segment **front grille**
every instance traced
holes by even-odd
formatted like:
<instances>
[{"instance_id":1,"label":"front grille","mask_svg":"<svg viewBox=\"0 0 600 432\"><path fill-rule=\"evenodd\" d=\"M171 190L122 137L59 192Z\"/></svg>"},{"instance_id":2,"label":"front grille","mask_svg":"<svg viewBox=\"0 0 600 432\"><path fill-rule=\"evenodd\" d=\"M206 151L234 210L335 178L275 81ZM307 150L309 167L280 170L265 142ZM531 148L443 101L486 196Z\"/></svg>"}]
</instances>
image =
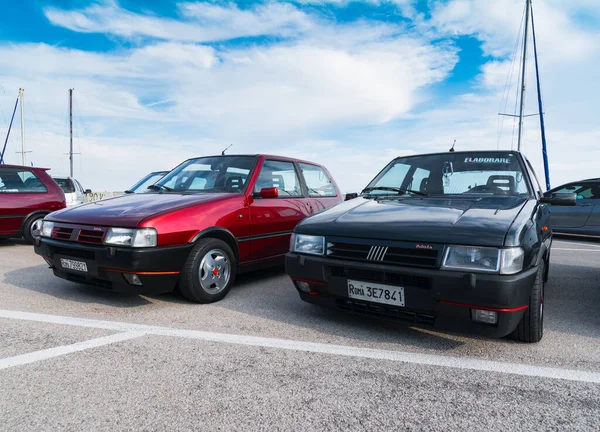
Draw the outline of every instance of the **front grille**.
<instances>
[{"instance_id":1,"label":"front grille","mask_svg":"<svg viewBox=\"0 0 600 432\"><path fill-rule=\"evenodd\" d=\"M431 312L422 312L388 305L368 303L349 299L340 299L336 301L336 306L340 309L349 312L366 316L386 319L400 322L405 324L414 325L434 326L435 322L435 315Z\"/></svg>"},{"instance_id":2,"label":"front grille","mask_svg":"<svg viewBox=\"0 0 600 432\"><path fill-rule=\"evenodd\" d=\"M328 239L328 249L327 253L328 257L367 262L375 262L386 264L433 268L437 268L443 251L443 245L422 245L415 243L408 243L404 242L386 245L375 245L361 241L356 243L352 243L345 241L338 241L334 239Z\"/></svg>"},{"instance_id":3,"label":"front grille","mask_svg":"<svg viewBox=\"0 0 600 432\"><path fill-rule=\"evenodd\" d=\"M95 253L91 251L84 250L72 248L68 248L57 246L49 246L52 254L63 255L63 256L79 258L89 260L95 260Z\"/></svg>"},{"instance_id":4,"label":"front grille","mask_svg":"<svg viewBox=\"0 0 600 432\"><path fill-rule=\"evenodd\" d=\"M337 266L333 266L329 268L332 276L373 282L388 283L395 285L415 287L425 289L431 289L431 278L422 276L401 274L392 272L377 271L371 270L360 269L349 267Z\"/></svg>"},{"instance_id":5,"label":"front grille","mask_svg":"<svg viewBox=\"0 0 600 432\"><path fill-rule=\"evenodd\" d=\"M111 281L103 280L96 278L70 273L66 273L66 278L71 281L85 284L94 286L105 289L112 290L113 288L113 284Z\"/></svg>"},{"instance_id":6,"label":"front grille","mask_svg":"<svg viewBox=\"0 0 600 432\"><path fill-rule=\"evenodd\" d=\"M55 227L52 232L51 238L52 237L53 238L65 240L69 240L71 237L73 230L72 228L62 227Z\"/></svg>"},{"instance_id":7,"label":"front grille","mask_svg":"<svg viewBox=\"0 0 600 432\"><path fill-rule=\"evenodd\" d=\"M98 244L102 244L104 237L104 231L84 229L81 229L78 236L77 241L80 242Z\"/></svg>"}]
</instances>

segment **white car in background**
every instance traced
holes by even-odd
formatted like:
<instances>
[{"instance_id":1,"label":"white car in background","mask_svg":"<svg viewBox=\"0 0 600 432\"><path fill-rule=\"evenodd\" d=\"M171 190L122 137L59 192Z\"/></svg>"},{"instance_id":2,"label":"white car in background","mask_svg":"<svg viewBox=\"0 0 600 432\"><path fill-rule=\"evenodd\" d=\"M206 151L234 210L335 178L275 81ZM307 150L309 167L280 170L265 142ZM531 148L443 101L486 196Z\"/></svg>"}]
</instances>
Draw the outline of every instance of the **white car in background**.
<instances>
[{"instance_id":1,"label":"white car in background","mask_svg":"<svg viewBox=\"0 0 600 432\"><path fill-rule=\"evenodd\" d=\"M71 207L77 205L83 204L85 201L85 195L92 192L88 189L84 190L80 183L75 179L71 177L53 177L53 178L63 191L65 195L67 207Z\"/></svg>"}]
</instances>

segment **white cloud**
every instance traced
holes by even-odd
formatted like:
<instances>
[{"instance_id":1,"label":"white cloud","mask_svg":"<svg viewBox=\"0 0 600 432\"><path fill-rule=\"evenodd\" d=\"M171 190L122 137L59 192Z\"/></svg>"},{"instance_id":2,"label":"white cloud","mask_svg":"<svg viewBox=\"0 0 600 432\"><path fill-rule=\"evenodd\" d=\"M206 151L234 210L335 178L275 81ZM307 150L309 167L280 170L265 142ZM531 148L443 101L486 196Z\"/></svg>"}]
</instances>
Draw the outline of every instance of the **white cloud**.
<instances>
[{"instance_id":1,"label":"white cloud","mask_svg":"<svg viewBox=\"0 0 600 432\"><path fill-rule=\"evenodd\" d=\"M148 37L176 41L201 42L225 40L240 37L268 35L290 36L310 30L314 25L313 20L290 4L271 2L262 5L258 5L251 10L241 10L233 3L223 6L207 3L182 3L178 6L184 19L169 19L146 14L137 14L123 9L114 1L108 1L101 4L94 4L82 10L65 10L47 6L44 11L47 18L54 24L77 32L114 34L125 38Z\"/></svg>"}]
</instances>

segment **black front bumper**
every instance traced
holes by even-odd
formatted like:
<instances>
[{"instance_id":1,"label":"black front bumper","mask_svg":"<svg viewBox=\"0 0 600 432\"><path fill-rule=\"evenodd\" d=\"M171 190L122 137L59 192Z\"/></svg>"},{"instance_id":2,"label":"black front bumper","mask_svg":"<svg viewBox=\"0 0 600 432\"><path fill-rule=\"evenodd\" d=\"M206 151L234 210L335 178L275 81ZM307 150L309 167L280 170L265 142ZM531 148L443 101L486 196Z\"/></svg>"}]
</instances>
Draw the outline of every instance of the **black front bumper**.
<instances>
[{"instance_id":1,"label":"black front bumper","mask_svg":"<svg viewBox=\"0 0 600 432\"><path fill-rule=\"evenodd\" d=\"M179 275L193 245L136 249L89 245L43 238L38 238L34 246L36 254L42 256L52 269L56 276L72 281L86 284L113 291L140 294L155 294L173 291L179 279ZM86 263L87 272L77 271L64 268L61 263L61 258ZM142 285L136 285L127 281L126 275L137 275Z\"/></svg>"},{"instance_id":2,"label":"black front bumper","mask_svg":"<svg viewBox=\"0 0 600 432\"><path fill-rule=\"evenodd\" d=\"M378 318L397 321L411 325L444 329L452 331L484 335L490 337L502 337L511 333L518 325L527 307L538 267L529 269L516 275L475 274L434 269L424 269L375 264L300 255L290 252L286 257L286 272L293 279L302 300L320 305ZM348 298L348 279L404 288L405 307L395 306ZM492 310L497 312L497 324L488 324L472 321L472 309ZM309 282L310 292L305 292L299 288L299 281Z\"/></svg>"}]
</instances>

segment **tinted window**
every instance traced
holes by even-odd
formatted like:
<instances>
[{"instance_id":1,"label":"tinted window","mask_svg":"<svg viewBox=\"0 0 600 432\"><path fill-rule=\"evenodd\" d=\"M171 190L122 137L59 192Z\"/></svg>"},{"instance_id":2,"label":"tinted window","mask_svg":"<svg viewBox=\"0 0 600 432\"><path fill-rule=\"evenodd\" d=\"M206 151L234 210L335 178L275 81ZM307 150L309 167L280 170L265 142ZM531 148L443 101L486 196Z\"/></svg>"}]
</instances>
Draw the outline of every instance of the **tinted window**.
<instances>
[{"instance_id":1,"label":"tinted window","mask_svg":"<svg viewBox=\"0 0 600 432\"><path fill-rule=\"evenodd\" d=\"M265 160L255 186L255 192L260 192L260 189L277 187L280 196L302 196L302 192L296 171L293 163L289 162L269 160Z\"/></svg>"},{"instance_id":2,"label":"tinted window","mask_svg":"<svg viewBox=\"0 0 600 432\"><path fill-rule=\"evenodd\" d=\"M573 184L567 185L558 189L554 190L554 192L559 193L576 193L579 200L580 199L600 199L600 182L585 182L587 183Z\"/></svg>"},{"instance_id":3,"label":"tinted window","mask_svg":"<svg viewBox=\"0 0 600 432\"><path fill-rule=\"evenodd\" d=\"M520 160L516 154L503 152L493 153L450 153L426 155L398 158L386 167L368 186L373 187L409 189L426 193L430 195L476 194L487 195L512 195L529 194L529 185ZM374 194L389 194L393 192L383 190L368 192Z\"/></svg>"},{"instance_id":4,"label":"tinted window","mask_svg":"<svg viewBox=\"0 0 600 432\"><path fill-rule=\"evenodd\" d=\"M39 178L32 172L27 170L9 169L0 169L0 193L24 193L47 192L47 189Z\"/></svg>"},{"instance_id":5,"label":"tinted window","mask_svg":"<svg viewBox=\"0 0 600 432\"><path fill-rule=\"evenodd\" d=\"M65 193L74 193L75 191L75 187L73 183L70 179L66 178L53 178L63 191Z\"/></svg>"},{"instance_id":6,"label":"tinted window","mask_svg":"<svg viewBox=\"0 0 600 432\"><path fill-rule=\"evenodd\" d=\"M245 188L249 176L255 164L255 158L251 156L224 156L222 157L208 157L189 160L180 165L156 183L176 192L195 192L208 191L231 192L243 192Z\"/></svg>"},{"instance_id":7,"label":"tinted window","mask_svg":"<svg viewBox=\"0 0 600 432\"><path fill-rule=\"evenodd\" d=\"M309 196L313 196L317 197L321 196L326 197L335 197L337 194L332 182L325 172L322 168L314 165L306 164L299 164L307 186Z\"/></svg>"}]
</instances>

